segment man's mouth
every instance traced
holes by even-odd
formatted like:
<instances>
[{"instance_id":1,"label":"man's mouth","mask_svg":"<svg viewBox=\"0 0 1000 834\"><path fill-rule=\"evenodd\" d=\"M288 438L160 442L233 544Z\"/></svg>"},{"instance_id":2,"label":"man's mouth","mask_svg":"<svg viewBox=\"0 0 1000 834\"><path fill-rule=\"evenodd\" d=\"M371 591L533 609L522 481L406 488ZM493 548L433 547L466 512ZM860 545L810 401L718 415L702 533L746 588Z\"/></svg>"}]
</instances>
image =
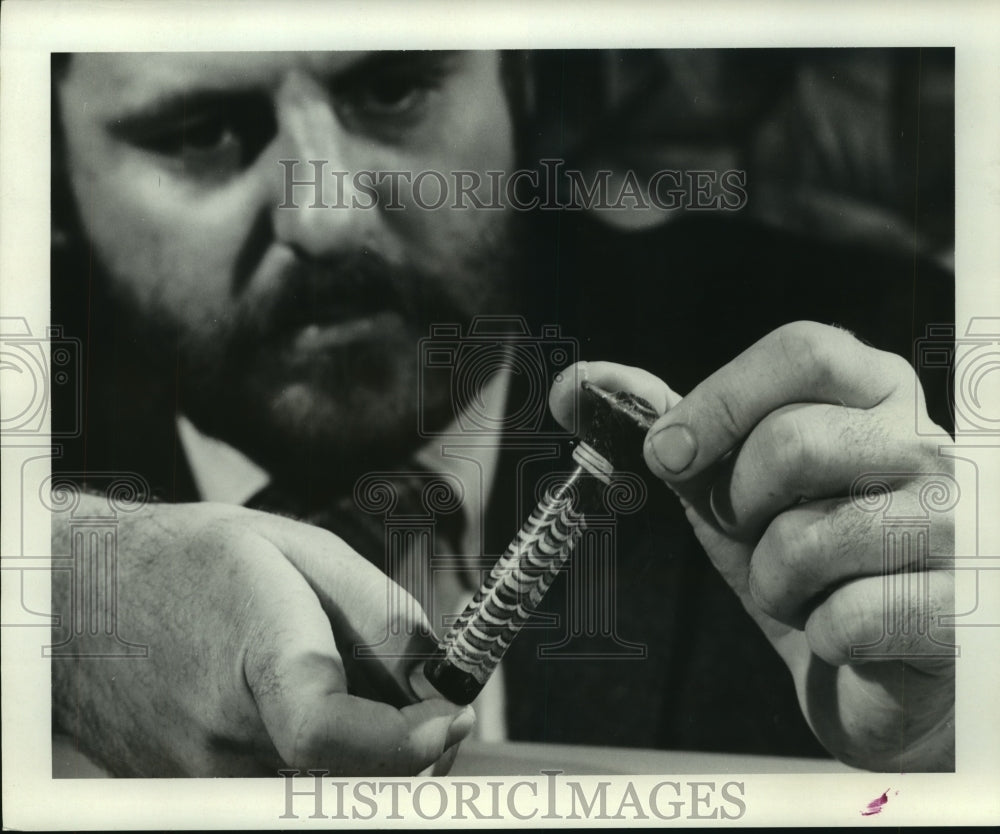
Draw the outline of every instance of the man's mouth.
<instances>
[{"instance_id":1,"label":"man's mouth","mask_svg":"<svg viewBox=\"0 0 1000 834\"><path fill-rule=\"evenodd\" d=\"M329 348L364 338L384 327L398 325L401 318L407 318L406 288L422 285L422 277L386 263L380 256L357 252L336 262L317 264L297 264L271 282L278 291L251 312L258 332L265 342L275 340L297 351Z\"/></svg>"},{"instance_id":2,"label":"man's mouth","mask_svg":"<svg viewBox=\"0 0 1000 834\"><path fill-rule=\"evenodd\" d=\"M390 265L378 256L366 254L348 257L334 264L300 266L288 270L267 283L276 290L255 305L247 305L241 341L250 351L284 355L286 361L307 363L320 360L326 354L348 348L366 351L369 347L399 352L401 339L408 344L419 333L426 333L431 320L455 321L463 319L464 311L450 295L441 276L411 268ZM361 361L362 353L356 353L354 361Z\"/></svg>"},{"instance_id":3,"label":"man's mouth","mask_svg":"<svg viewBox=\"0 0 1000 834\"><path fill-rule=\"evenodd\" d=\"M342 346L391 332L390 328L398 328L400 324L400 316L398 312L388 309L373 309L369 307L354 307L336 311L334 314L314 317L297 328L292 339L292 348L295 352L312 353Z\"/></svg>"}]
</instances>

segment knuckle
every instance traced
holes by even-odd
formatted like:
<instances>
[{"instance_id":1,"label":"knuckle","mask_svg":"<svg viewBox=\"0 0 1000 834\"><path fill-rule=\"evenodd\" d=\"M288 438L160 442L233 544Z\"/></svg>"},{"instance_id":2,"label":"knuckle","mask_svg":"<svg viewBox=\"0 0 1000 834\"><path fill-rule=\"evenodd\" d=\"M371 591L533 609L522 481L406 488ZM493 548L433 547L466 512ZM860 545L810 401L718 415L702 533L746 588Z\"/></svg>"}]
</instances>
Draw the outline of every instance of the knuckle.
<instances>
[{"instance_id":1,"label":"knuckle","mask_svg":"<svg viewBox=\"0 0 1000 834\"><path fill-rule=\"evenodd\" d=\"M880 352L884 366L884 376L896 383L896 387L904 387L908 389L918 388L916 372L910 362L901 355L890 352Z\"/></svg>"},{"instance_id":2,"label":"knuckle","mask_svg":"<svg viewBox=\"0 0 1000 834\"><path fill-rule=\"evenodd\" d=\"M807 598L813 594L819 569L817 561L822 552L822 524L814 520L804 520L796 513L785 513L776 517L765 532L752 561L748 581L751 595L764 612L778 620L785 620L797 614Z\"/></svg>"},{"instance_id":3,"label":"knuckle","mask_svg":"<svg viewBox=\"0 0 1000 834\"><path fill-rule=\"evenodd\" d=\"M831 540L834 546L834 558L847 569L857 570L865 563L869 549L874 538L881 540L883 533L881 526L872 525L871 514L853 505L846 505L838 508L829 523L832 529Z\"/></svg>"},{"instance_id":4,"label":"knuckle","mask_svg":"<svg viewBox=\"0 0 1000 834\"><path fill-rule=\"evenodd\" d=\"M930 590L928 607L931 626L949 633L954 633L953 621L956 613L955 596L955 577L952 571L939 571L932 573L929 580Z\"/></svg>"},{"instance_id":5,"label":"knuckle","mask_svg":"<svg viewBox=\"0 0 1000 834\"><path fill-rule=\"evenodd\" d=\"M713 423L718 426L723 436L734 441L743 436L746 430L744 417L739 411L738 405L727 396L721 393L712 391L706 391L704 404L702 410L711 416Z\"/></svg>"},{"instance_id":6,"label":"knuckle","mask_svg":"<svg viewBox=\"0 0 1000 834\"><path fill-rule=\"evenodd\" d=\"M799 320L781 325L775 332L786 346L801 347L822 340L822 336L835 328L809 320Z\"/></svg>"},{"instance_id":7,"label":"knuckle","mask_svg":"<svg viewBox=\"0 0 1000 834\"><path fill-rule=\"evenodd\" d=\"M873 453L880 453L884 450L893 450L893 456L905 456L905 446L902 447L894 433L892 425L884 419L885 415L881 415L868 411L858 411L844 410L845 419L842 420L837 439L842 448L855 448L869 450Z\"/></svg>"},{"instance_id":8,"label":"knuckle","mask_svg":"<svg viewBox=\"0 0 1000 834\"><path fill-rule=\"evenodd\" d=\"M258 623L246 629L245 642L246 646L243 664L244 676L256 702L278 697L282 690L280 675L277 670L279 661L277 652L262 625Z\"/></svg>"},{"instance_id":9,"label":"knuckle","mask_svg":"<svg viewBox=\"0 0 1000 834\"><path fill-rule=\"evenodd\" d=\"M775 617L780 613L785 592L787 576L786 565L789 558L787 536L783 528L787 526L778 516L768 527L757 548L751 561L748 577L748 588L752 597L762 611L770 616Z\"/></svg>"},{"instance_id":10,"label":"knuckle","mask_svg":"<svg viewBox=\"0 0 1000 834\"><path fill-rule=\"evenodd\" d=\"M210 516L192 529L189 535L190 546L198 552L203 554L216 556L233 551L232 542L234 534L240 533L239 529L233 530L227 518Z\"/></svg>"},{"instance_id":11,"label":"knuckle","mask_svg":"<svg viewBox=\"0 0 1000 834\"><path fill-rule=\"evenodd\" d=\"M810 321L798 321L781 326L775 332L778 348L789 365L808 377L820 390L824 390L834 379L835 357L838 342L845 337L852 338L836 328Z\"/></svg>"},{"instance_id":12,"label":"knuckle","mask_svg":"<svg viewBox=\"0 0 1000 834\"><path fill-rule=\"evenodd\" d=\"M949 481L953 480L955 469L955 458L948 454L943 454L940 438L924 436L914 436L911 431L909 436L896 437L894 441L900 463L906 467L905 472L910 475L911 486L918 492L940 476ZM944 487L949 494L952 487ZM889 434L890 430L887 426L884 433Z\"/></svg>"},{"instance_id":13,"label":"knuckle","mask_svg":"<svg viewBox=\"0 0 1000 834\"><path fill-rule=\"evenodd\" d=\"M825 532L826 524L822 517L803 520L796 518L794 522L784 521L785 552L786 556L785 566L788 571L800 577L811 579L815 577L817 562L823 556L826 540ZM782 519L795 518L790 514L786 514Z\"/></svg>"},{"instance_id":14,"label":"knuckle","mask_svg":"<svg viewBox=\"0 0 1000 834\"><path fill-rule=\"evenodd\" d=\"M931 478L934 474L942 474L949 477L954 475L954 457L947 454L942 454L940 440L933 437L922 436L907 439L905 446L909 464L915 473Z\"/></svg>"},{"instance_id":15,"label":"knuckle","mask_svg":"<svg viewBox=\"0 0 1000 834\"><path fill-rule=\"evenodd\" d=\"M792 412L784 412L767 419L761 427L764 452L782 474L786 482L794 485L800 483L816 462L816 451L801 418Z\"/></svg>"},{"instance_id":16,"label":"knuckle","mask_svg":"<svg viewBox=\"0 0 1000 834\"><path fill-rule=\"evenodd\" d=\"M848 662L853 637L849 630L849 621L842 610L838 596L834 595L810 615L805 625L805 634L810 647L822 660L832 665L842 665Z\"/></svg>"},{"instance_id":17,"label":"knuckle","mask_svg":"<svg viewBox=\"0 0 1000 834\"><path fill-rule=\"evenodd\" d=\"M756 605L766 614L772 616L770 585L769 579L770 573L767 566L765 557L755 556L751 560L747 577L748 592Z\"/></svg>"},{"instance_id":18,"label":"knuckle","mask_svg":"<svg viewBox=\"0 0 1000 834\"><path fill-rule=\"evenodd\" d=\"M794 567L799 558L797 554L800 540L801 525L797 523L794 515L790 513L783 513L773 520L766 533L766 542L778 568L785 573Z\"/></svg>"},{"instance_id":19,"label":"knuckle","mask_svg":"<svg viewBox=\"0 0 1000 834\"><path fill-rule=\"evenodd\" d=\"M807 637L811 645L820 649L819 654L826 661L835 665L850 664L853 660L854 649L871 642L881 614L871 608L871 601L863 589L856 584L849 583L831 594L819 607L807 624ZM812 632L808 629L811 624Z\"/></svg>"},{"instance_id":20,"label":"knuckle","mask_svg":"<svg viewBox=\"0 0 1000 834\"><path fill-rule=\"evenodd\" d=\"M953 569L956 554L955 537L955 521L954 510L938 513L932 515L930 530L930 555L940 564L946 566L949 570Z\"/></svg>"}]
</instances>

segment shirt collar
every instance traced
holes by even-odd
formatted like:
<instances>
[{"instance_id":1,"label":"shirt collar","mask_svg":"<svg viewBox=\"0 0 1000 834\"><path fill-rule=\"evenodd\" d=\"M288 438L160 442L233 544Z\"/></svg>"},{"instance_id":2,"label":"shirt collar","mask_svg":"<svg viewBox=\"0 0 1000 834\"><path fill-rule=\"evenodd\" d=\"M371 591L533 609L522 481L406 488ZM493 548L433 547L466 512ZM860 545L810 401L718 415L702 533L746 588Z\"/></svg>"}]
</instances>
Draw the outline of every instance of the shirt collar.
<instances>
[{"instance_id":1,"label":"shirt collar","mask_svg":"<svg viewBox=\"0 0 1000 834\"><path fill-rule=\"evenodd\" d=\"M183 415L177 415L178 434L201 499L205 501L243 505L270 482L270 477L266 471L237 449L223 441L204 434Z\"/></svg>"},{"instance_id":2,"label":"shirt collar","mask_svg":"<svg viewBox=\"0 0 1000 834\"><path fill-rule=\"evenodd\" d=\"M483 553L482 515L489 500L497 468L502 430L478 430L472 434L463 428L463 422L457 417L447 428L433 436L414 456L415 462L431 471L454 475L464 486L464 498L462 507L466 533L463 543L466 553ZM188 460L201 500L242 505L270 483L270 474L240 451L222 440L203 434L185 415L177 415L178 437ZM493 376L485 385L476 405L482 414L503 415L511 374L507 370Z\"/></svg>"}]
</instances>

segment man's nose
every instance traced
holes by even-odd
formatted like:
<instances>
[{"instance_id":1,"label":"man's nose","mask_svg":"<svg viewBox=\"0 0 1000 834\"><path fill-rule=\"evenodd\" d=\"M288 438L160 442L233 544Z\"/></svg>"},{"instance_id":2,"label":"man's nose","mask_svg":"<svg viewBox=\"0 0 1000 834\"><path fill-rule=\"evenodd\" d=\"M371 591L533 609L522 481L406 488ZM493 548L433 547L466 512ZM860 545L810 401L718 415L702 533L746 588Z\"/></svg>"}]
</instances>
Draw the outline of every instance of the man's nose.
<instances>
[{"instance_id":1,"label":"man's nose","mask_svg":"<svg viewBox=\"0 0 1000 834\"><path fill-rule=\"evenodd\" d=\"M367 178L358 172L373 168L369 141L344 129L326 92L306 79L293 79L279 93L277 102L278 134L276 148L272 218L276 238L306 257L319 258L357 250L361 247L378 248L382 222L375 187L365 187L374 181L374 175Z\"/></svg>"}]
</instances>

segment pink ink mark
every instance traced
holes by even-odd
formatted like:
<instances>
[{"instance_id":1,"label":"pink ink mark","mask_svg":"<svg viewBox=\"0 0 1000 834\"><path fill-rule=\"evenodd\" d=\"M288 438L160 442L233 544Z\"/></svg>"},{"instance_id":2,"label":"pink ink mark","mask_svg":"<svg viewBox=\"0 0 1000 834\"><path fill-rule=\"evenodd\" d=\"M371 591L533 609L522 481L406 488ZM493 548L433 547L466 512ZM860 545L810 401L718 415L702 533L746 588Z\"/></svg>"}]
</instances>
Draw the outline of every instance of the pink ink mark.
<instances>
[{"instance_id":1,"label":"pink ink mark","mask_svg":"<svg viewBox=\"0 0 1000 834\"><path fill-rule=\"evenodd\" d=\"M868 816L880 813L883 807L888 801L888 796L889 790L887 789L882 795L868 803L865 809L859 813L863 816Z\"/></svg>"}]
</instances>

